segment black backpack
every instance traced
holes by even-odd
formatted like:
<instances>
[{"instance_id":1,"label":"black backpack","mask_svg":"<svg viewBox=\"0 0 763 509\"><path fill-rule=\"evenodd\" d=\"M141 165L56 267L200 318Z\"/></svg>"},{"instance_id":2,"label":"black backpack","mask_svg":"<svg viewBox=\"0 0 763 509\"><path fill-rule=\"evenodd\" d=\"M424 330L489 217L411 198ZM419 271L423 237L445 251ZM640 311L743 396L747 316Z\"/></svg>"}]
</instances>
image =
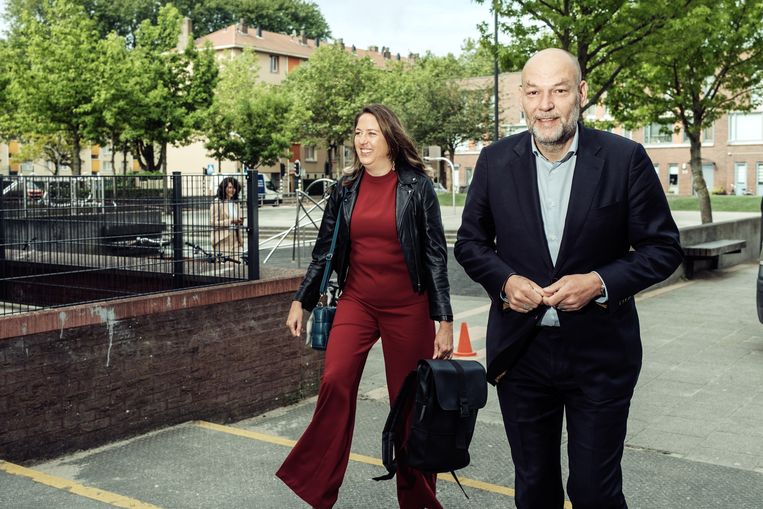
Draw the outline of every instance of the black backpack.
<instances>
[{"instance_id":1,"label":"black backpack","mask_svg":"<svg viewBox=\"0 0 763 509\"><path fill-rule=\"evenodd\" d=\"M468 448L474 432L478 409L485 407L487 396L486 374L484 368L478 361L463 361L426 359L419 361L418 367L407 376L386 420L382 437L382 461L388 473L373 480L389 480L397 473L397 464L401 461L411 467L426 473L450 472L463 491L454 471L469 465L470 459ZM406 419L411 411L409 432L405 444L401 441L405 433ZM415 397L415 407L411 404Z\"/></svg>"}]
</instances>

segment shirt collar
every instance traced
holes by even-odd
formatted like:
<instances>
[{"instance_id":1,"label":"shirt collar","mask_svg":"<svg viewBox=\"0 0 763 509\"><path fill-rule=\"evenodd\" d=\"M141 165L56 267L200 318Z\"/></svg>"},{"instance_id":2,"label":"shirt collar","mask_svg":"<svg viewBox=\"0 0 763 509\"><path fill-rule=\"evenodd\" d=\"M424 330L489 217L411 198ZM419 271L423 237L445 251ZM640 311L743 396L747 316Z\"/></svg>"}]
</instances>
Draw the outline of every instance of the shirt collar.
<instances>
[{"instance_id":1,"label":"shirt collar","mask_svg":"<svg viewBox=\"0 0 763 509\"><path fill-rule=\"evenodd\" d=\"M579 134L580 130L578 125L576 125L576 130L574 135L570 146L567 153L559 162L564 162L577 153L578 149L579 138ZM547 160L539 151L536 146L533 135L531 133L531 142L532 150L535 156Z\"/></svg>"}]
</instances>

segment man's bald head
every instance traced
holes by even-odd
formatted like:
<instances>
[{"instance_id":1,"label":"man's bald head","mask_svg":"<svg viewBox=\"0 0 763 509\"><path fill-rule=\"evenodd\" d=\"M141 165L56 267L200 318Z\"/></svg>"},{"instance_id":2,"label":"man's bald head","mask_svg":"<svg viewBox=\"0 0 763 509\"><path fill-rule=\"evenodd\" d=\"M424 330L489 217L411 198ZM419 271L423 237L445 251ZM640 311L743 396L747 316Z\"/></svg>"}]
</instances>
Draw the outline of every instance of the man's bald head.
<instances>
[{"instance_id":1,"label":"man's bald head","mask_svg":"<svg viewBox=\"0 0 763 509\"><path fill-rule=\"evenodd\" d=\"M576 57L572 54L565 50L557 48L548 48L535 53L525 64L522 71L522 82L525 82L527 71L538 68L547 69L552 69L563 72L567 71L571 72L575 80L576 87L583 80L581 67Z\"/></svg>"},{"instance_id":2,"label":"man's bald head","mask_svg":"<svg viewBox=\"0 0 763 509\"><path fill-rule=\"evenodd\" d=\"M522 72L521 101L528 127L533 135L534 142L543 155L550 160L563 156L576 132L581 106L586 101L588 85L582 78L580 67L576 58L565 50L550 48L541 51L532 56L525 65Z\"/></svg>"}]
</instances>

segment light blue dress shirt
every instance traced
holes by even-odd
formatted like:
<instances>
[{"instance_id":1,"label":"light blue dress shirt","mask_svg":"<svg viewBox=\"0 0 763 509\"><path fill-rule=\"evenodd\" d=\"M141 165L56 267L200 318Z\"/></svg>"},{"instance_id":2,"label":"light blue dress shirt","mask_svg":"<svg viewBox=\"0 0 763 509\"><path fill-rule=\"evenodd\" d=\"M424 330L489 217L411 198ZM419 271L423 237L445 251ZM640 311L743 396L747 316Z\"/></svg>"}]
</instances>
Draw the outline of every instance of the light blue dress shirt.
<instances>
[{"instance_id":1,"label":"light blue dress shirt","mask_svg":"<svg viewBox=\"0 0 763 509\"><path fill-rule=\"evenodd\" d=\"M577 156L579 133L577 128L570 147L566 155L560 161L550 161L544 157L536 147L534 138L531 138L533 151L536 163L537 183L539 194L544 230L552 262L556 265L561 243L571 192L573 178ZM559 326L558 314L556 308L549 308L541 319L540 326Z\"/></svg>"}]
</instances>

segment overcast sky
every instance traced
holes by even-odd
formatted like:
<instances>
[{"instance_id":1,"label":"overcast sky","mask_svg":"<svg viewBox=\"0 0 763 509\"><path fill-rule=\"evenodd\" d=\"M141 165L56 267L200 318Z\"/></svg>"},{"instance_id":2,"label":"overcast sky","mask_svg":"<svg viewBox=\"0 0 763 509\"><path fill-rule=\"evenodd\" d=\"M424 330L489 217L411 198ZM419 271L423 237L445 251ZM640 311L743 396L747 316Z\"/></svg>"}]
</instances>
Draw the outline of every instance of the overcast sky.
<instances>
[{"instance_id":1,"label":"overcast sky","mask_svg":"<svg viewBox=\"0 0 763 509\"><path fill-rule=\"evenodd\" d=\"M449 53L460 54L462 43L467 38L478 39L477 25L485 20L492 26L492 17L489 4L478 4L472 0L383 0L375 2L349 2L345 0L314 0L328 23L335 38L342 38L347 46L354 44L358 47L367 49L369 45L388 46L393 54L406 55L410 52L423 54L428 50L437 55L443 56Z\"/></svg>"},{"instance_id":2,"label":"overcast sky","mask_svg":"<svg viewBox=\"0 0 763 509\"><path fill-rule=\"evenodd\" d=\"M478 39L477 25L482 21L493 22L489 7L490 3L480 5L472 0L384 0L373 2L350 2L346 0L315 0L329 25L335 38L343 38L346 45L366 49L371 45L388 46L393 54L398 53L404 56L411 52L423 54L428 50L442 57L448 53L460 54L462 44L466 38ZM0 14L4 13L6 0L0 0ZM0 31L4 31L6 23L0 18Z\"/></svg>"}]
</instances>

